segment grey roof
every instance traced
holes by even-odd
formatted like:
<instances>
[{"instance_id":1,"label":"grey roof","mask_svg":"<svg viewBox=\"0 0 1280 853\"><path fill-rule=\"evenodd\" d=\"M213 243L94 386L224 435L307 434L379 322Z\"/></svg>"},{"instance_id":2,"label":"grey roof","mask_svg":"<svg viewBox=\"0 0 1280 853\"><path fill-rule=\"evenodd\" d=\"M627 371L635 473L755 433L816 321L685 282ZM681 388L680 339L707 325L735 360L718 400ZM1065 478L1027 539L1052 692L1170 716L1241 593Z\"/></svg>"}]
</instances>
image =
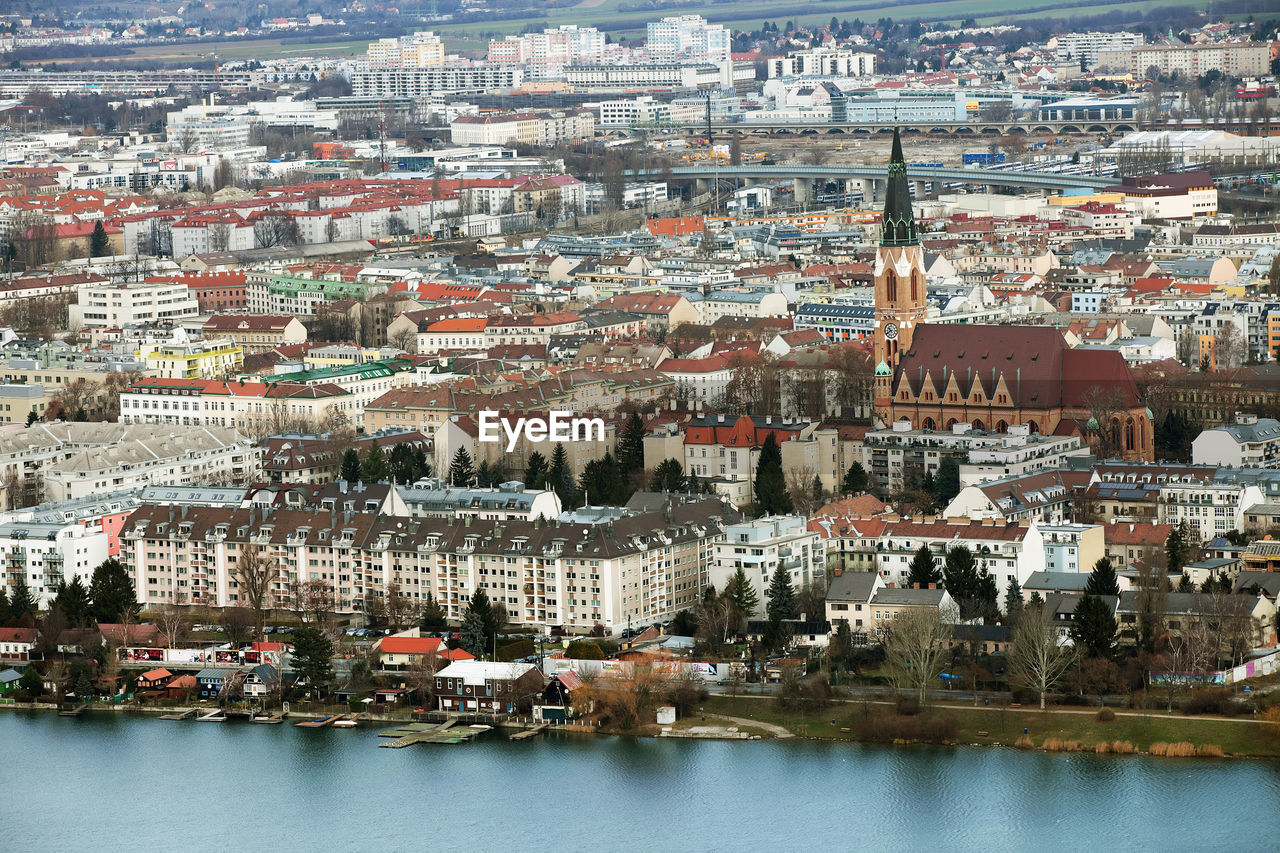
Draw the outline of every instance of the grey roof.
<instances>
[{"instance_id":1,"label":"grey roof","mask_svg":"<svg viewBox=\"0 0 1280 853\"><path fill-rule=\"evenodd\" d=\"M878 575L875 571L853 572L845 572L832 578L826 597L826 601L855 602L868 602Z\"/></svg>"},{"instance_id":2,"label":"grey roof","mask_svg":"<svg viewBox=\"0 0 1280 853\"><path fill-rule=\"evenodd\" d=\"M1031 574L1023 585L1023 590L1083 591L1088 583L1090 574L1081 572L1062 572L1036 571Z\"/></svg>"},{"instance_id":3,"label":"grey roof","mask_svg":"<svg viewBox=\"0 0 1280 853\"><path fill-rule=\"evenodd\" d=\"M1272 418L1258 418L1255 423L1247 424L1232 423L1215 427L1210 431L1225 431L1239 443L1245 443L1263 441L1280 441L1280 422Z\"/></svg>"},{"instance_id":4,"label":"grey roof","mask_svg":"<svg viewBox=\"0 0 1280 853\"><path fill-rule=\"evenodd\" d=\"M8 683L19 680L23 674L12 668L8 668L0 672L0 683Z\"/></svg>"},{"instance_id":5,"label":"grey roof","mask_svg":"<svg viewBox=\"0 0 1280 853\"><path fill-rule=\"evenodd\" d=\"M529 510L537 497L542 494L542 490L525 491L523 484L514 481L502 484L496 489L470 489L443 485L442 480L436 485L425 487L396 487L406 504L426 510L446 512L461 508L470 508L486 510L512 509Z\"/></svg>"},{"instance_id":6,"label":"grey roof","mask_svg":"<svg viewBox=\"0 0 1280 853\"><path fill-rule=\"evenodd\" d=\"M1270 597L1280 596L1280 572L1256 571L1243 571L1236 577L1232 593L1251 587L1255 585Z\"/></svg>"},{"instance_id":7,"label":"grey roof","mask_svg":"<svg viewBox=\"0 0 1280 853\"><path fill-rule=\"evenodd\" d=\"M874 605L891 605L918 606L931 605L936 607L941 605L945 593L945 589L889 588L878 589L870 603Z\"/></svg>"},{"instance_id":8,"label":"grey roof","mask_svg":"<svg viewBox=\"0 0 1280 853\"><path fill-rule=\"evenodd\" d=\"M1187 593L1169 592L1164 608L1164 614L1211 614L1214 609L1214 603L1211 595L1200 593ZM1137 613L1139 609L1137 592L1133 590L1121 592L1119 612L1132 613Z\"/></svg>"},{"instance_id":9,"label":"grey roof","mask_svg":"<svg viewBox=\"0 0 1280 853\"><path fill-rule=\"evenodd\" d=\"M213 668L206 668L201 670L196 674L196 678L200 681L218 681L225 680L228 674L232 670Z\"/></svg>"}]
</instances>

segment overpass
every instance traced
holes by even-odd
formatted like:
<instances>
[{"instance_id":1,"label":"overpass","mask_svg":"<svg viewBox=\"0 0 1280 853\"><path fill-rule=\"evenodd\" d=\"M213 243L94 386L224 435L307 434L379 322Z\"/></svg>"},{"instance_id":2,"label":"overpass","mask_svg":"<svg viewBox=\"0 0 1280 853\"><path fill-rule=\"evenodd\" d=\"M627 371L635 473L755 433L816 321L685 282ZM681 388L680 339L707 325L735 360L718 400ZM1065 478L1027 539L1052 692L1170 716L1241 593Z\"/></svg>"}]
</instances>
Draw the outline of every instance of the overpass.
<instances>
[{"instance_id":1,"label":"overpass","mask_svg":"<svg viewBox=\"0 0 1280 853\"><path fill-rule=\"evenodd\" d=\"M795 179L798 183L817 180L834 181L861 180L865 197L869 186L886 181L887 177L884 165L850 165L830 166L782 165L717 166L710 164L698 164L661 170L640 170L630 173L631 177L640 179L664 176L688 180L742 179L751 181ZM1120 178L1085 175L1067 175L1030 171L992 171L980 169L914 167L908 166L908 179L918 183L959 183L1021 188L1056 190L1083 188L1099 190L1119 183Z\"/></svg>"},{"instance_id":2,"label":"overpass","mask_svg":"<svg viewBox=\"0 0 1280 853\"><path fill-rule=\"evenodd\" d=\"M940 121L904 122L900 127L902 134L922 134L972 136L997 136L1009 134L1099 134L1117 132L1133 132L1139 129L1138 119L1130 117L1097 116L1085 118L1045 119L1023 119L1003 121ZM758 122L711 122L712 135L800 135L809 136L832 135L858 135L892 134L893 124L868 124L864 122L827 122L762 121ZM664 122L661 126L695 136L705 134L706 122L692 121ZM626 128L597 127L597 131L628 132Z\"/></svg>"}]
</instances>

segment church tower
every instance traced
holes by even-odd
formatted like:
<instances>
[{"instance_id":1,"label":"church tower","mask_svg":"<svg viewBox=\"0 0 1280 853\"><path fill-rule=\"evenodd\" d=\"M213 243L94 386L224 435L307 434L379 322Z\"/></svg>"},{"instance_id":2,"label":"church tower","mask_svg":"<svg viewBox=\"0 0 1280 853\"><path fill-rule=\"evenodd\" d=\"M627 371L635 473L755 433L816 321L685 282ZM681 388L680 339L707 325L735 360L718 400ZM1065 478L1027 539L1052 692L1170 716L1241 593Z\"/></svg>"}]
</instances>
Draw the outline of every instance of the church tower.
<instances>
[{"instance_id":1,"label":"church tower","mask_svg":"<svg viewBox=\"0 0 1280 853\"><path fill-rule=\"evenodd\" d=\"M879 247L874 267L875 314L874 319L875 403L877 415L887 425L891 420L890 413L895 377L902 353L910 349L915 329L926 317L926 294L923 258L906 175L906 167L899 132L895 126L893 137Z\"/></svg>"}]
</instances>

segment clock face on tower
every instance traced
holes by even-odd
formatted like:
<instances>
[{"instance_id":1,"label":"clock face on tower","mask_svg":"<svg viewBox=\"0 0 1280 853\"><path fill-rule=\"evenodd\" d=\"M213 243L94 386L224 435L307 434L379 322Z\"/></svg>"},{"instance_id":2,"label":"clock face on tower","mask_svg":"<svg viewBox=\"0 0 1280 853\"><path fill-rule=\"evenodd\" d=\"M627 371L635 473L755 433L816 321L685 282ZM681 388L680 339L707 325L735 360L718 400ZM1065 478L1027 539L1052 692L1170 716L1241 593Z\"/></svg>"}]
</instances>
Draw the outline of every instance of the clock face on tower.
<instances>
[{"instance_id":1,"label":"clock face on tower","mask_svg":"<svg viewBox=\"0 0 1280 853\"><path fill-rule=\"evenodd\" d=\"M898 329L895 323L887 323L884 328L884 336L886 340L893 340L897 338L898 334Z\"/></svg>"}]
</instances>

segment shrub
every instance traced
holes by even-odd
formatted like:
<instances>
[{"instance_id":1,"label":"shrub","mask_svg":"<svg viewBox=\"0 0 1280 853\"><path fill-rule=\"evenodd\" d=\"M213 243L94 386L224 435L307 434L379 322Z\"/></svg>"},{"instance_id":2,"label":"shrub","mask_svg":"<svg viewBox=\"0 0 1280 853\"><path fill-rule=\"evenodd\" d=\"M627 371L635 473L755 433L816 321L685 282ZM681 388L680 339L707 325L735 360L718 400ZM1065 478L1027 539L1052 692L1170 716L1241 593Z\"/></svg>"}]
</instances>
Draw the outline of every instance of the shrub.
<instances>
[{"instance_id":1,"label":"shrub","mask_svg":"<svg viewBox=\"0 0 1280 853\"><path fill-rule=\"evenodd\" d=\"M1196 753L1200 756L1209 757L1224 757L1225 753L1219 745L1211 744L1205 744L1200 746Z\"/></svg>"},{"instance_id":2,"label":"shrub","mask_svg":"<svg viewBox=\"0 0 1280 853\"><path fill-rule=\"evenodd\" d=\"M1186 742L1168 743L1162 742L1156 742L1151 745L1149 751L1150 755L1170 757L1194 757L1197 753L1194 743Z\"/></svg>"},{"instance_id":3,"label":"shrub","mask_svg":"<svg viewBox=\"0 0 1280 853\"><path fill-rule=\"evenodd\" d=\"M1024 749L1030 749L1034 748L1034 743L1028 735L1022 735L1014 743L1015 748Z\"/></svg>"},{"instance_id":4,"label":"shrub","mask_svg":"<svg viewBox=\"0 0 1280 853\"><path fill-rule=\"evenodd\" d=\"M914 716L920 712L920 704L918 699L913 696L898 696L896 703L896 711L899 715L906 716Z\"/></svg>"},{"instance_id":5,"label":"shrub","mask_svg":"<svg viewBox=\"0 0 1280 853\"><path fill-rule=\"evenodd\" d=\"M1108 708L1104 708L1099 710L1096 716L1096 720L1103 723L1115 721L1116 715L1114 711Z\"/></svg>"},{"instance_id":6,"label":"shrub","mask_svg":"<svg viewBox=\"0 0 1280 853\"><path fill-rule=\"evenodd\" d=\"M1180 709L1182 713L1190 715L1205 714L1216 714L1228 716L1234 716L1243 712L1244 708L1241 702L1237 700L1228 688L1201 688L1193 691L1191 695L1180 703Z\"/></svg>"},{"instance_id":7,"label":"shrub","mask_svg":"<svg viewBox=\"0 0 1280 853\"><path fill-rule=\"evenodd\" d=\"M947 715L940 715L933 717L926 721L923 727L923 739L930 743L941 744L954 743L958 729L958 725L954 717Z\"/></svg>"}]
</instances>

